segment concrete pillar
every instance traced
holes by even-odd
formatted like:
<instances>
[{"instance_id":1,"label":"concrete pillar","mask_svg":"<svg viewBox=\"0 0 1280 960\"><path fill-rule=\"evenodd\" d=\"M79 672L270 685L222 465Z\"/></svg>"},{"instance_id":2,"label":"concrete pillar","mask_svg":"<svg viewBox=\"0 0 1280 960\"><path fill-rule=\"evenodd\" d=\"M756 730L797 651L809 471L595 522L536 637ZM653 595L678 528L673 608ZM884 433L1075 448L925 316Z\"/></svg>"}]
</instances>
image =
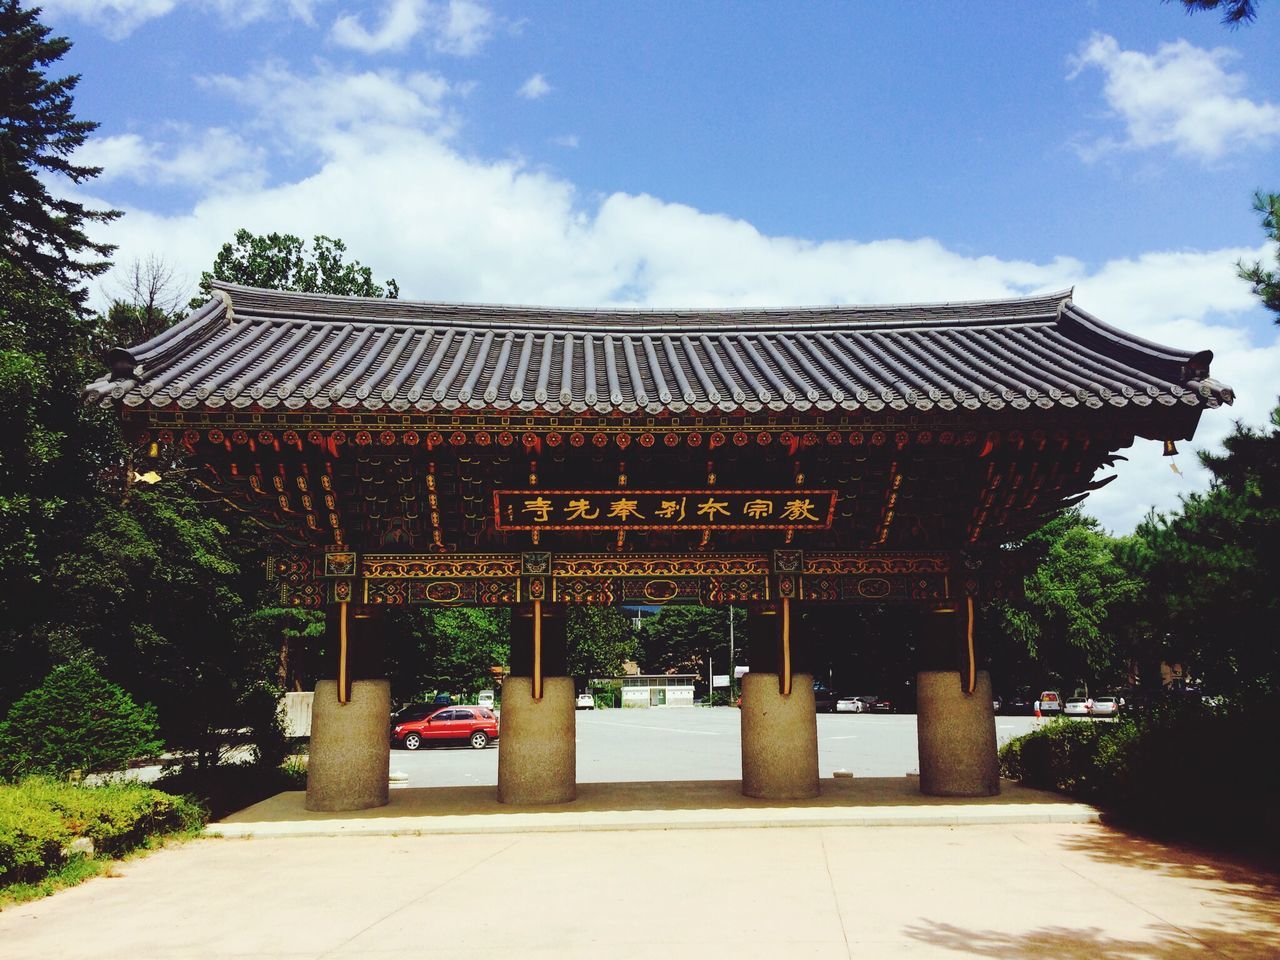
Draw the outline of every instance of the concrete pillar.
<instances>
[{"instance_id":1,"label":"concrete pillar","mask_svg":"<svg viewBox=\"0 0 1280 960\"><path fill-rule=\"evenodd\" d=\"M792 693L782 696L778 674L758 672L753 669L742 678L741 727L742 791L745 796L771 800L790 800L816 797L819 793L817 727L812 674L798 673L792 675Z\"/></svg>"},{"instance_id":2,"label":"concrete pillar","mask_svg":"<svg viewBox=\"0 0 1280 960\"><path fill-rule=\"evenodd\" d=\"M389 740L390 686L387 680L366 679L352 681L349 703L339 704L336 680L317 680L312 706L311 733L307 774L306 809L316 811L347 811L373 808L389 803Z\"/></svg>"},{"instance_id":3,"label":"concrete pillar","mask_svg":"<svg viewBox=\"0 0 1280 960\"><path fill-rule=\"evenodd\" d=\"M499 802L524 805L565 803L576 799L575 692L573 678L565 676L543 676L541 701L534 701L531 677L510 676L503 682L500 725L497 798Z\"/></svg>"},{"instance_id":4,"label":"concrete pillar","mask_svg":"<svg viewBox=\"0 0 1280 960\"><path fill-rule=\"evenodd\" d=\"M990 677L986 671L977 671L975 691L971 694L964 692L959 670L921 671L917 676L917 724L921 793L937 796L993 796L1000 792L995 726Z\"/></svg>"}]
</instances>

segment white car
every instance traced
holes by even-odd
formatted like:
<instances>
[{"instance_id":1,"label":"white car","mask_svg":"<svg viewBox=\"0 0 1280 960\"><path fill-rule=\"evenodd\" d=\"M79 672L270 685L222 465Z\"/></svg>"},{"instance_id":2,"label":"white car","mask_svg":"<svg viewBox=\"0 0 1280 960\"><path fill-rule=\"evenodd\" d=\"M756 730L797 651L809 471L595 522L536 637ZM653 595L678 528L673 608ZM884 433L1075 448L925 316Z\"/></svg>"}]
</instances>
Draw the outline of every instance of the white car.
<instances>
[{"instance_id":1,"label":"white car","mask_svg":"<svg viewBox=\"0 0 1280 960\"><path fill-rule=\"evenodd\" d=\"M584 709L595 710L595 705L594 696L590 693L580 693L576 699L576 709Z\"/></svg>"},{"instance_id":2,"label":"white car","mask_svg":"<svg viewBox=\"0 0 1280 960\"><path fill-rule=\"evenodd\" d=\"M1087 717L1092 715L1093 707L1093 702L1090 698L1072 697L1065 700L1063 708L1063 715L1068 716L1082 716Z\"/></svg>"},{"instance_id":3,"label":"white car","mask_svg":"<svg viewBox=\"0 0 1280 960\"><path fill-rule=\"evenodd\" d=\"M864 713L869 713L871 705L879 698L872 696L855 696L851 697L844 697L837 700L835 707L835 712Z\"/></svg>"}]
</instances>

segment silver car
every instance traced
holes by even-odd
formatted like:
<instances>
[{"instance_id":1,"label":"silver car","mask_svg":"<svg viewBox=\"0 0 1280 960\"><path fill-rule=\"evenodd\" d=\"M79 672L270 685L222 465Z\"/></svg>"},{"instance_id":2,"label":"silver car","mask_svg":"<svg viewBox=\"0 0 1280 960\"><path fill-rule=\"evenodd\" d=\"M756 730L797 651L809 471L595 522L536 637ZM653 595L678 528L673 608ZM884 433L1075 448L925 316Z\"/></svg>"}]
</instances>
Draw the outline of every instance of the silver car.
<instances>
[{"instance_id":1,"label":"silver car","mask_svg":"<svg viewBox=\"0 0 1280 960\"><path fill-rule=\"evenodd\" d=\"M1093 702L1092 716L1096 717L1115 717L1119 715L1120 707L1118 698L1111 696L1104 696L1096 698Z\"/></svg>"},{"instance_id":2,"label":"silver car","mask_svg":"<svg viewBox=\"0 0 1280 960\"><path fill-rule=\"evenodd\" d=\"M871 705L880 698L874 696L853 696L838 699L835 706L835 712L862 713L869 713Z\"/></svg>"}]
</instances>

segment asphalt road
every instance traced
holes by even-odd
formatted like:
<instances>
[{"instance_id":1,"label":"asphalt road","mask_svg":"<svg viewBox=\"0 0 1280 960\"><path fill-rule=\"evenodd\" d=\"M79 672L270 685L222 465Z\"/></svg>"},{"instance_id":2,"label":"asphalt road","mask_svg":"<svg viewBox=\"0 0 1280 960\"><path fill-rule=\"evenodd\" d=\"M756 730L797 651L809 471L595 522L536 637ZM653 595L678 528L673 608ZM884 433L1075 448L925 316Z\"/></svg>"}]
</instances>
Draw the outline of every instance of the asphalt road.
<instances>
[{"instance_id":1,"label":"asphalt road","mask_svg":"<svg viewBox=\"0 0 1280 960\"><path fill-rule=\"evenodd\" d=\"M735 708L669 707L645 709L577 711L577 776L579 782L730 780L741 776L739 711ZM855 776L888 777L918 772L915 715L821 714L817 716L820 776L829 777L837 768L851 771ZM392 750L391 769L408 775L407 787L497 785L498 746L476 751L467 746L447 747L436 746L416 751ZM1038 722L1031 717L996 717L997 736L1000 744L1031 729Z\"/></svg>"}]
</instances>

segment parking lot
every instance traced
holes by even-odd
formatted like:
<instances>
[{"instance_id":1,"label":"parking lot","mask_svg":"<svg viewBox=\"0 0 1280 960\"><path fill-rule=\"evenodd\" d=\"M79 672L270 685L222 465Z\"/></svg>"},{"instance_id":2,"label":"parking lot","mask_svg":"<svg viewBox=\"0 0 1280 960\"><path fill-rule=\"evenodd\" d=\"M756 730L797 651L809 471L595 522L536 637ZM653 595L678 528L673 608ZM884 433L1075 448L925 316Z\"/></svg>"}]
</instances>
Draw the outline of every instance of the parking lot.
<instances>
[{"instance_id":1,"label":"parking lot","mask_svg":"<svg viewBox=\"0 0 1280 960\"><path fill-rule=\"evenodd\" d=\"M739 711L735 708L669 707L648 709L577 711L577 778L579 782L730 780L741 776ZM915 715L818 714L819 774L826 778L840 768L860 777L902 776L918 771ZM436 746L414 751L392 750L391 769L408 775L407 787L497 785L497 746L475 751L468 746L446 747ZM1030 717L996 717L997 740L1002 743L1033 728L1037 721Z\"/></svg>"}]
</instances>

